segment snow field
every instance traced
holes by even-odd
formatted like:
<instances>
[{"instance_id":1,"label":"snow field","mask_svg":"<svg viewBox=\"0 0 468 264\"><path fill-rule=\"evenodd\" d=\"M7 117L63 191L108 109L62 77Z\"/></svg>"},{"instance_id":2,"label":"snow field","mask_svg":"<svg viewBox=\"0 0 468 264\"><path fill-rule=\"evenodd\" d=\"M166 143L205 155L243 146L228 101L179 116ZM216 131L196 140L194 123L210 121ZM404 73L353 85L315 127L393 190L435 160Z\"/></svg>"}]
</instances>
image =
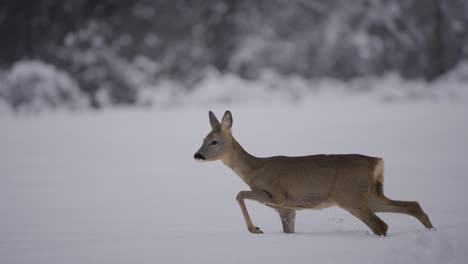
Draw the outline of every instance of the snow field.
<instances>
[{"instance_id":1,"label":"snow field","mask_svg":"<svg viewBox=\"0 0 468 264\"><path fill-rule=\"evenodd\" d=\"M366 97L344 97L322 96L294 105L275 102L265 105L220 103L171 109L116 109L100 112L67 113L59 112L35 117L23 116L2 116L0 120L0 263L232 263L465 263L468 258L468 206L467 201L468 107L465 103L447 101L388 104ZM379 214L389 226L388 238L375 237L365 225L346 212L336 207L317 211L303 210L297 214L296 234L282 234L279 218L271 208L248 201L247 206L253 220L266 234L254 235L247 231L235 198L237 192L248 188L237 176L220 162L200 163L193 160L193 155L209 131L208 110L212 110L220 117L225 109L231 110L234 118L233 133L246 150L255 155L302 155L318 153L361 153L385 158L385 194L391 198L403 200L418 200L438 231L427 231L416 219L403 215Z\"/></svg>"}]
</instances>

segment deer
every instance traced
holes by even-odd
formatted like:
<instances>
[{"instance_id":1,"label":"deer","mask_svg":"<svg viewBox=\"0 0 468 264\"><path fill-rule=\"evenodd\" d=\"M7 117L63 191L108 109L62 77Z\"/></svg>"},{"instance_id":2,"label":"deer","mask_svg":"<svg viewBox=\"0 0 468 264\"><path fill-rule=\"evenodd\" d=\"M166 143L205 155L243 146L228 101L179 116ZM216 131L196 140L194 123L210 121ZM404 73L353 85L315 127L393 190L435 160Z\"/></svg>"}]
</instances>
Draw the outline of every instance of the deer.
<instances>
[{"instance_id":1,"label":"deer","mask_svg":"<svg viewBox=\"0 0 468 264\"><path fill-rule=\"evenodd\" d=\"M242 212L248 231L255 234L263 234L262 230L253 224L246 207L244 200L252 200L273 208L279 213L284 233L295 233L295 227L296 211L304 209L321 209L334 206L344 209L367 225L376 236L387 236L388 225L375 214L381 212L406 214L414 217L422 223L427 229L433 229L433 225L417 201L400 201L387 198L383 193L384 171L384 163L382 158L368 156L357 154L339 154L327 155L323 154L293 157L284 156L262 157L257 157L250 154L243 148L233 136L232 131L233 118L230 111L225 112L220 123L212 111L208 111L211 130L203 140L203 144L194 155L194 159L200 161L215 161L220 160L231 169L249 186L250 190L241 191L237 194L236 199Z\"/></svg>"}]
</instances>

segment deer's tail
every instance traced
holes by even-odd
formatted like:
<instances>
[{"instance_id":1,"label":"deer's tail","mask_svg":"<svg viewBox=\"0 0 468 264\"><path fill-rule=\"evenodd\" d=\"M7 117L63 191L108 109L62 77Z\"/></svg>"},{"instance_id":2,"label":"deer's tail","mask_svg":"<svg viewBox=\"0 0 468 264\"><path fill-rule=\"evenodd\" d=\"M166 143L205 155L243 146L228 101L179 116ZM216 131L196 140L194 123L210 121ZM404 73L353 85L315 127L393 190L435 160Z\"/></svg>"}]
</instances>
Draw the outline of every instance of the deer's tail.
<instances>
[{"instance_id":1,"label":"deer's tail","mask_svg":"<svg viewBox=\"0 0 468 264\"><path fill-rule=\"evenodd\" d=\"M384 169L384 164L383 159L379 158L377 158L375 162L372 178L370 185L370 193L379 196L383 196L383 189L384 177L383 173Z\"/></svg>"}]
</instances>

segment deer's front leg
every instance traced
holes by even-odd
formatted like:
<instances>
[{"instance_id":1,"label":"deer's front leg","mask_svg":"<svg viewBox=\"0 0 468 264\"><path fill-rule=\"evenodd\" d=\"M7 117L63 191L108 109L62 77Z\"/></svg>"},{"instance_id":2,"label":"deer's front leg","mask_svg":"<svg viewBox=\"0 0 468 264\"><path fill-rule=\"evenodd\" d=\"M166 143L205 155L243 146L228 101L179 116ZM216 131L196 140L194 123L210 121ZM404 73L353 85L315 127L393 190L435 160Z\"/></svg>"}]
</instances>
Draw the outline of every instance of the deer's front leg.
<instances>
[{"instance_id":1,"label":"deer's front leg","mask_svg":"<svg viewBox=\"0 0 468 264\"><path fill-rule=\"evenodd\" d=\"M292 209L282 208L278 208L276 209L280 216L282 222L283 230L284 233L292 233L296 232L294 230L295 222L296 210Z\"/></svg>"},{"instance_id":2,"label":"deer's front leg","mask_svg":"<svg viewBox=\"0 0 468 264\"><path fill-rule=\"evenodd\" d=\"M245 205L244 200L245 199L253 200L259 202L263 204L270 204L274 203L270 196L271 195L266 192L262 191L243 191L239 192L236 198L239 204L243 214L248 230L252 233L259 234L263 233L258 227L254 226L251 220L248 212Z\"/></svg>"}]
</instances>

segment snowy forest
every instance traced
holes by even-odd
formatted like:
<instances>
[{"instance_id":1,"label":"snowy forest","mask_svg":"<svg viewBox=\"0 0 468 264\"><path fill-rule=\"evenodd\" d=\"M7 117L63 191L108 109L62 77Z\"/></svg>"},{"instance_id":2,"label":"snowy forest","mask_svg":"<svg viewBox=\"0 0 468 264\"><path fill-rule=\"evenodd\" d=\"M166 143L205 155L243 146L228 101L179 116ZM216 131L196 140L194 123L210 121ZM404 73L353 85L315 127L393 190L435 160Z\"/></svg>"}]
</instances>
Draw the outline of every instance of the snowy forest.
<instances>
[{"instance_id":1,"label":"snowy forest","mask_svg":"<svg viewBox=\"0 0 468 264\"><path fill-rule=\"evenodd\" d=\"M0 104L5 109L33 112L51 108L99 108L118 105L152 105L161 106L194 101L197 96L186 98L187 94L202 90L212 82L231 83L218 97L233 97L232 89L242 89L241 93L246 95L261 84L263 90L255 94L266 94L279 90L286 98L291 93L307 93L317 87L317 82L324 79L342 82L345 90L364 90L372 88L353 85L353 80L380 78L390 75L402 82L414 80L426 82L435 82L452 71L462 74L468 67L463 66L468 57L468 2L464 0L411 0L405 1L383 0L294 0L290 1L268 0L131 0L127 1L95 0L5 0L0 2ZM295 88L300 81L300 88Z\"/></svg>"},{"instance_id":2,"label":"snowy forest","mask_svg":"<svg viewBox=\"0 0 468 264\"><path fill-rule=\"evenodd\" d=\"M156 263L225 264L380 263L403 264L468 264L468 0L33 0L0 0L0 264L152 264ZM283 224L293 225L296 233L283 233ZM214 149L215 156L200 156L204 148ZM285 208L297 217L285 219L280 212ZM378 223L385 236L376 236L374 223ZM436 229L429 229L428 218Z\"/></svg>"}]
</instances>

